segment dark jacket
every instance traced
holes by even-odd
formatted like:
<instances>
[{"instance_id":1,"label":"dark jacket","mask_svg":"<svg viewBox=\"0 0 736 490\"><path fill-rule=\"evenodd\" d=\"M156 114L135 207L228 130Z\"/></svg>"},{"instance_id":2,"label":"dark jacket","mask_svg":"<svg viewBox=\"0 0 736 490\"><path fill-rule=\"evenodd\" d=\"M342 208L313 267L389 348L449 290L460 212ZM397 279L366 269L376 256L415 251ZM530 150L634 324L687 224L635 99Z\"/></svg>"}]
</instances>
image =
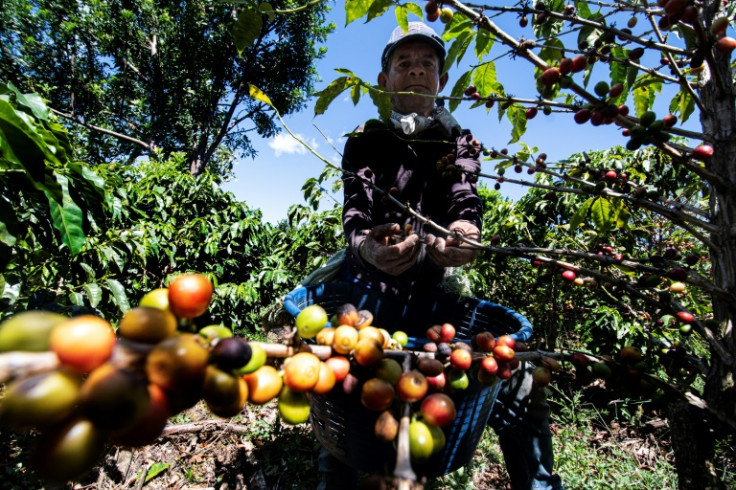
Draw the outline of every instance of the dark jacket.
<instances>
[{"instance_id":1,"label":"dark jacket","mask_svg":"<svg viewBox=\"0 0 736 490\"><path fill-rule=\"evenodd\" d=\"M358 247L365 238L363 231L384 223L409 224L421 239L426 233L439 234L436 230L425 225L369 187L361 179L371 182L381 189L388 191L402 203L407 203L421 215L445 227L457 220L466 220L481 228L482 208L476 189L477 175L480 170L480 148L470 133L456 128L450 139L437 128L430 127L418 136L408 137L374 119L349 137L345 146L342 163L343 168L358 175L360 179L344 174L344 190L343 225L348 248L343 269L345 273L372 287L400 298L408 299L429 290L435 289L443 278L444 269L431 262L423 249L415 266L399 276L390 276L363 262L358 254ZM453 170L452 165L462 170Z\"/></svg>"}]
</instances>

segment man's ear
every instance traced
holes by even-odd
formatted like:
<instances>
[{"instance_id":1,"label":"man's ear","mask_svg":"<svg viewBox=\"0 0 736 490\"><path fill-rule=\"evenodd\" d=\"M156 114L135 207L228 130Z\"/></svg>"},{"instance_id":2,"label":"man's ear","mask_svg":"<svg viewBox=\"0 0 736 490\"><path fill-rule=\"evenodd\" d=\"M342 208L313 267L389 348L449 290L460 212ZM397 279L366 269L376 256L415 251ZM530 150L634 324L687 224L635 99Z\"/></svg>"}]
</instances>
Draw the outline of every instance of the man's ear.
<instances>
[{"instance_id":1,"label":"man's ear","mask_svg":"<svg viewBox=\"0 0 736 490\"><path fill-rule=\"evenodd\" d=\"M387 83L387 78L388 78L385 72L381 71L378 75L378 85L382 87L386 87Z\"/></svg>"},{"instance_id":2,"label":"man's ear","mask_svg":"<svg viewBox=\"0 0 736 490\"><path fill-rule=\"evenodd\" d=\"M449 74L447 73L446 73L440 77L439 84L439 92L437 93L442 92L449 78Z\"/></svg>"}]
</instances>

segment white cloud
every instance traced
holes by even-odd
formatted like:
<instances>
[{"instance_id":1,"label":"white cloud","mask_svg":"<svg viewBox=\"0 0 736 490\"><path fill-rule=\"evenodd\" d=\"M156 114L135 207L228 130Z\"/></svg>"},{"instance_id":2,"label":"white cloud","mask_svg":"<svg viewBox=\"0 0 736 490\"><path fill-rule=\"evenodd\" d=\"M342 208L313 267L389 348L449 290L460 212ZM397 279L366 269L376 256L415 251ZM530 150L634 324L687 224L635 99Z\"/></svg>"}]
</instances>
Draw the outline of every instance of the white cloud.
<instances>
[{"instance_id":1,"label":"white cloud","mask_svg":"<svg viewBox=\"0 0 736 490\"><path fill-rule=\"evenodd\" d=\"M281 133L274 137L271 141L268 142L268 146L273 149L275 156L278 157L284 154L298 154L302 155L307 153L307 148L289 134ZM318 148L314 138L309 144L314 148ZM296 135L303 140L305 138L300 134Z\"/></svg>"}]
</instances>

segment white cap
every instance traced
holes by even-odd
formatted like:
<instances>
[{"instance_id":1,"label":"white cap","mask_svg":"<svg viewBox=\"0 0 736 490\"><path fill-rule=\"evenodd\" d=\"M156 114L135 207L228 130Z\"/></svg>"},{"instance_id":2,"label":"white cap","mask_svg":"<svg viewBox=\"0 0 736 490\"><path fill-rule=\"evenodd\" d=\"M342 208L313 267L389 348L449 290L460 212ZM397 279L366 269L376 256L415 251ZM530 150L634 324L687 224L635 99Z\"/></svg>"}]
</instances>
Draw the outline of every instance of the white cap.
<instances>
[{"instance_id":1,"label":"white cap","mask_svg":"<svg viewBox=\"0 0 736 490\"><path fill-rule=\"evenodd\" d=\"M408 30L404 31L401 26L394 29L384 50L381 59L381 66L385 72L388 68L388 62L393 52L397 47L405 42L413 40L420 41L424 41L435 49L440 59L440 64L443 63L446 54L443 41L440 36L436 34L434 30L422 22L415 21L408 23Z\"/></svg>"}]
</instances>

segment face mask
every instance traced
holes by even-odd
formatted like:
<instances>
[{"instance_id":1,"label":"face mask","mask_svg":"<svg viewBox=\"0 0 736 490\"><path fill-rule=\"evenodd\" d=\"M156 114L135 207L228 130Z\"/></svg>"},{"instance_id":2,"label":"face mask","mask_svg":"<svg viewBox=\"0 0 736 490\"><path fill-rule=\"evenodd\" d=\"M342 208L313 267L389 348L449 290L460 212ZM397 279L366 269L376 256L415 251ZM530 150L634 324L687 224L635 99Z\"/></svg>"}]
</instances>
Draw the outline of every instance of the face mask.
<instances>
[{"instance_id":1,"label":"face mask","mask_svg":"<svg viewBox=\"0 0 736 490\"><path fill-rule=\"evenodd\" d=\"M415 113L407 115L392 112L389 122L394 129L399 130L405 135L410 136L415 136L420 134L431 127L438 128L448 137L460 133L460 126L451 114L444 107L436 106L431 116L427 117L421 116Z\"/></svg>"}]
</instances>

